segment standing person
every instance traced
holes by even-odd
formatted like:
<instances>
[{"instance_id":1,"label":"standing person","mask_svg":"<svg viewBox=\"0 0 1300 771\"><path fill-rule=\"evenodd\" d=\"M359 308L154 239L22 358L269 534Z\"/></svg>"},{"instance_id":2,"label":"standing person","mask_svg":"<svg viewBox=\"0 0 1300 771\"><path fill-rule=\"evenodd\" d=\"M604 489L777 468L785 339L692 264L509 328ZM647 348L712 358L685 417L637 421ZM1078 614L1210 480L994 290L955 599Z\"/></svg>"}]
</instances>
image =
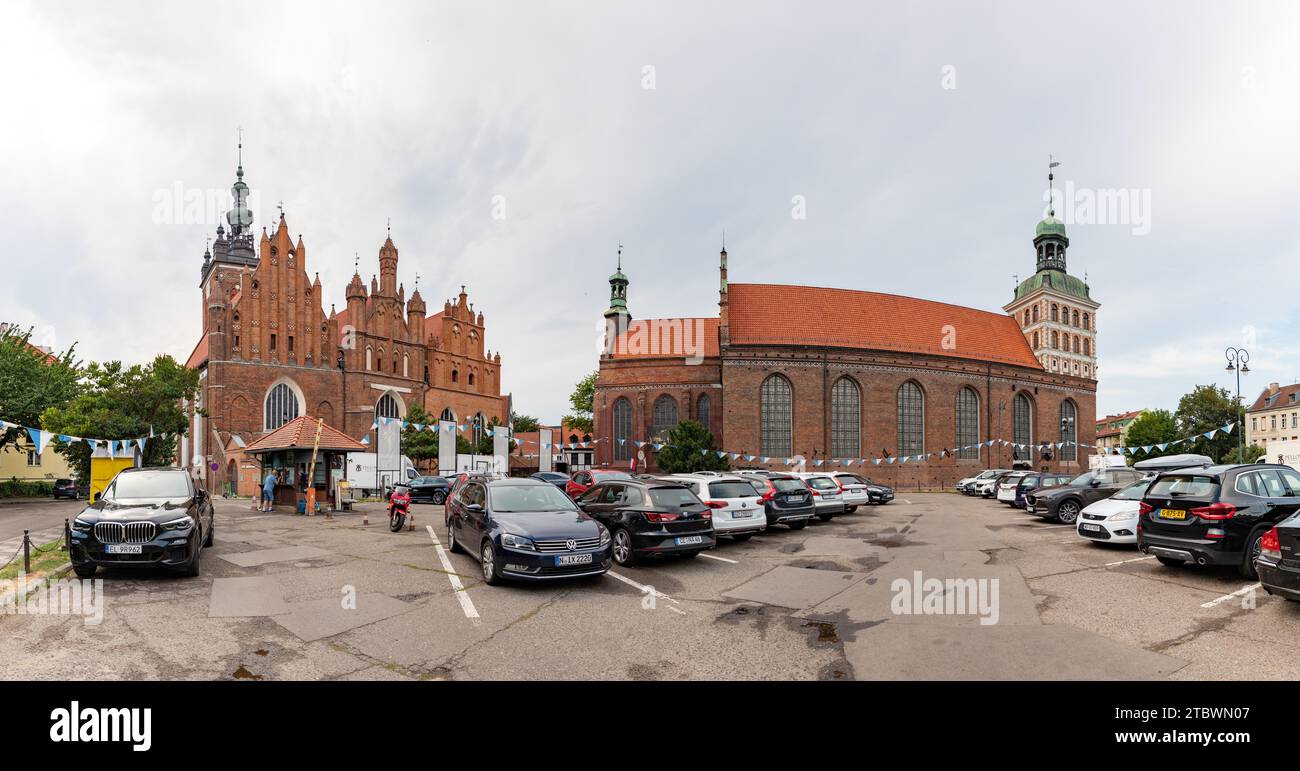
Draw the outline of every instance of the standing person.
<instances>
[{"instance_id":1,"label":"standing person","mask_svg":"<svg viewBox=\"0 0 1300 771\"><path fill-rule=\"evenodd\" d=\"M263 511L271 511L275 486L276 486L277 478L273 470L268 470L267 476L264 478L262 493L264 501L264 506Z\"/></svg>"}]
</instances>

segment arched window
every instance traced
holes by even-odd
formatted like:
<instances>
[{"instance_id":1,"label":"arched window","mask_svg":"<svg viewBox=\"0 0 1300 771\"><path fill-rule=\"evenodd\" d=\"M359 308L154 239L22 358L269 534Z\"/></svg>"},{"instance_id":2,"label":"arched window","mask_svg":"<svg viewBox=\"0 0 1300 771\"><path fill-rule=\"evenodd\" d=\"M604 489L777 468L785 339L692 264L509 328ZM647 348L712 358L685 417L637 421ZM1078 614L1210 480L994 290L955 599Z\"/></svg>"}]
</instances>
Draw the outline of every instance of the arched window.
<instances>
[{"instance_id":1,"label":"arched window","mask_svg":"<svg viewBox=\"0 0 1300 771\"><path fill-rule=\"evenodd\" d=\"M790 382L782 375L772 374L763 381L760 390L760 438L761 450L762 455L787 457L792 455L792 388Z\"/></svg>"},{"instance_id":2,"label":"arched window","mask_svg":"<svg viewBox=\"0 0 1300 771\"><path fill-rule=\"evenodd\" d=\"M612 424L613 456L615 460L629 460L632 456L631 432L632 428L632 403L625 397L621 397L615 401L612 410Z\"/></svg>"},{"instance_id":3,"label":"arched window","mask_svg":"<svg viewBox=\"0 0 1300 771\"><path fill-rule=\"evenodd\" d=\"M410 374L409 367L409 354L403 354L402 363L402 371L403 377L409 378Z\"/></svg>"},{"instance_id":4,"label":"arched window","mask_svg":"<svg viewBox=\"0 0 1300 771\"><path fill-rule=\"evenodd\" d=\"M1051 304L1051 320L1055 322L1059 320L1059 307L1055 304Z\"/></svg>"},{"instance_id":5,"label":"arched window","mask_svg":"<svg viewBox=\"0 0 1300 771\"><path fill-rule=\"evenodd\" d=\"M1091 351L1090 340L1084 338L1083 343L1083 351L1084 355L1091 355Z\"/></svg>"},{"instance_id":6,"label":"arched window","mask_svg":"<svg viewBox=\"0 0 1300 771\"><path fill-rule=\"evenodd\" d=\"M1035 331L1033 334L1033 346L1036 350L1039 346L1040 342L1039 332Z\"/></svg>"},{"instance_id":7,"label":"arched window","mask_svg":"<svg viewBox=\"0 0 1300 771\"><path fill-rule=\"evenodd\" d=\"M390 393L385 393L376 404L375 411L376 417L385 418L396 418L400 417L400 409L394 396Z\"/></svg>"},{"instance_id":8,"label":"arched window","mask_svg":"<svg viewBox=\"0 0 1300 771\"><path fill-rule=\"evenodd\" d=\"M440 420L455 422L457 418L453 410L449 406L440 413Z\"/></svg>"},{"instance_id":9,"label":"arched window","mask_svg":"<svg viewBox=\"0 0 1300 771\"><path fill-rule=\"evenodd\" d=\"M960 389L957 395L956 410L956 441L957 457L965 459L976 459L980 458L979 437L979 398L977 392L972 388L968 386Z\"/></svg>"},{"instance_id":10,"label":"arched window","mask_svg":"<svg viewBox=\"0 0 1300 771\"><path fill-rule=\"evenodd\" d=\"M371 347L367 346L365 353L365 369L368 371L372 370L373 364L373 353Z\"/></svg>"},{"instance_id":11,"label":"arched window","mask_svg":"<svg viewBox=\"0 0 1300 771\"><path fill-rule=\"evenodd\" d=\"M1023 325L1027 327L1030 323L1030 310L1026 309L1024 312L1024 320Z\"/></svg>"},{"instance_id":12,"label":"arched window","mask_svg":"<svg viewBox=\"0 0 1300 771\"><path fill-rule=\"evenodd\" d=\"M472 372L468 374L468 385L473 386L475 383L475 374Z\"/></svg>"},{"instance_id":13,"label":"arched window","mask_svg":"<svg viewBox=\"0 0 1300 771\"><path fill-rule=\"evenodd\" d=\"M860 434L861 396L859 387L850 377L840 377L833 385L831 391L831 455L836 458L854 458L860 455Z\"/></svg>"},{"instance_id":14,"label":"arched window","mask_svg":"<svg viewBox=\"0 0 1300 771\"><path fill-rule=\"evenodd\" d=\"M711 424L711 400L708 394L701 394L697 400L696 417L697 421L712 433Z\"/></svg>"},{"instance_id":15,"label":"arched window","mask_svg":"<svg viewBox=\"0 0 1300 771\"><path fill-rule=\"evenodd\" d=\"M1055 331L1052 331L1051 336L1051 344L1052 348L1056 349L1060 349L1059 337L1059 333Z\"/></svg>"},{"instance_id":16,"label":"arched window","mask_svg":"<svg viewBox=\"0 0 1300 771\"><path fill-rule=\"evenodd\" d=\"M665 394L657 398L653 405L650 438L655 441L664 441L670 430L678 424L678 404L674 398Z\"/></svg>"},{"instance_id":17,"label":"arched window","mask_svg":"<svg viewBox=\"0 0 1300 771\"><path fill-rule=\"evenodd\" d=\"M1082 327L1087 331L1090 327L1090 316L1088 313L1084 313L1082 319Z\"/></svg>"},{"instance_id":18,"label":"arched window","mask_svg":"<svg viewBox=\"0 0 1300 771\"><path fill-rule=\"evenodd\" d=\"M264 427L266 431L274 430L297 418L300 413L300 403L295 389L285 382L280 382L270 389L265 399L265 416Z\"/></svg>"},{"instance_id":19,"label":"arched window","mask_svg":"<svg viewBox=\"0 0 1300 771\"><path fill-rule=\"evenodd\" d=\"M1077 451L1077 410L1073 402L1065 399L1060 405L1061 430L1060 437L1062 444L1059 457L1063 460L1075 461Z\"/></svg>"},{"instance_id":20,"label":"arched window","mask_svg":"<svg viewBox=\"0 0 1300 771\"><path fill-rule=\"evenodd\" d=\"M1081 348L1079 336L1075 335L1077 336L1073 336L1073 353L1080 353L1080 348Z\"/></svg>"},{"instance_id":21,"label":"arched window","mask_svg":"<svg viewBox=\"0 0 1300 771\"><path fill-rule=\"evenodd\" d=\"M1014 448L1014 458L1018 460L1025 460L1032 459L1032 455L1033 431L1032 403L1027 395L1022 393L1015 396L1013 408L1013 443L1024 446Z\"/></svg>"},{"instance_id":22,"label":"arched window","mask_svg":"<svg viewBox=\"0 0 1300 771\"><path fill-rule=\"evenodd\" d=\"M1039 308L1036 304L1032 309L1033 313L1032 314L1034 323L1039 320Z\"/></svg>"},{"instance_id":23,"label":"arched window","mask_svg":"<svg viewBox=\"0 0 1300 771\"><path fill-rule=\"evenodd\" d=\"M451 382L455 383L458 382L458 370L453 369L451 373Z\"/></svg>"},{"instance_id":24,"label":"arched window","mask_svg":"<svg viewBox=\"0 0 1300 771\"><path fill-rule=\"evenodd\" d=\"M1069 306L1062 306L1062 314L1061 319L1063 323L1068 324L1070 323L1071 312Z\"/></svg>"},{"instance_id":25,"label":"arched window","mask_svg":"<svg viewBox=\"0 0 1300 771\"><path fill-rule=\"evenodd\" d=\"M908 380L899 387L897 395L897 406L898 456L912 456L924 453L924 395L919 385Z\"/></svg>"},{"instance_id":26,"label":"arched window","mask_svg":"<svg viewBox=\"0 0 1300 771\"><path fill-rule=\"evenodd\" d=\"M1080 316L1079 312L1076 308L1072 313L1072 324L1077 327L1080 326Z\"/></svg>"}]
</instances>

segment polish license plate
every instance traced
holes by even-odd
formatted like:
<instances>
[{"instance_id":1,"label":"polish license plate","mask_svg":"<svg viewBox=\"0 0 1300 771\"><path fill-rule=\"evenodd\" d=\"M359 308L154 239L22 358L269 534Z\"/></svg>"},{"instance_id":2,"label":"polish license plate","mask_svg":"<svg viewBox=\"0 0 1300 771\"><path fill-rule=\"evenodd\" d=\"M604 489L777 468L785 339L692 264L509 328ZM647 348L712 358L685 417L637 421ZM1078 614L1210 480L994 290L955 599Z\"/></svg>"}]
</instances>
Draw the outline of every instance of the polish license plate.
<instances>
[{"instance_id":1,"label":"polish license plate","mask_svg":"<svg viewBox=\"0 0 1300 771\"><path fill-rule=\"evenodd\" d=\"M753 516L755 512L751 510L732 510L732 518L735 519L745 518L749 518Z\"/></svg>"},{"instance_id":2,"label":"polish license plate","mask_svg":"<svg viewBox=\"0 0 1300 771\"><path fill-rule=\"evenodd\" d=\"M1081 524L1079 528L1086 531L1095 532L1099 532L1102 530L1101 526L1093 524Z\"/></svg>"},{"instance_id":3,"label":"polish license plate","mask_svg":"<svg viewBox=\"0 0 1300 771\"><path fill-rule=\"evenodd\" d=\"M588 554L568 555L559 555L555 558L557 566L563 566L587 564L591 564L593 560L593 555L589 553Z\"/></svg>"},{"instance_id":4,"label":"polish license plate","mask_svg":"<svg viewBox=\"0 0 1300 771\"><path fill-rule=\"evenodd\" d=\"M1184 510L1169 509L1165 508L1160 510L1160 515L1162 519L1182 520L1186 520L1187 512Z\"/></svg>"},{"instance_id":5,"label":"polish license plate","mask_svg":"<svg viewBox=\"0 0 1300 771\"><path fill-rule=\"evenodd\" d=\"M135 555L142 554L142 546L137 544L117 544L113 545L106 545L105 548L106 553L113 554L131 554Z\"/></svg>"},{"instance_id":6,"label":"polish license plate","mask_svg":"<svg viewBox=\"0 0 1300 771\"><path fill-rule=\"evenodd\" d=\"M699 535L692 536L675 537L675 545L686 545L701 544L703 541L703 537Z\"/></svg>"}]
</instances>

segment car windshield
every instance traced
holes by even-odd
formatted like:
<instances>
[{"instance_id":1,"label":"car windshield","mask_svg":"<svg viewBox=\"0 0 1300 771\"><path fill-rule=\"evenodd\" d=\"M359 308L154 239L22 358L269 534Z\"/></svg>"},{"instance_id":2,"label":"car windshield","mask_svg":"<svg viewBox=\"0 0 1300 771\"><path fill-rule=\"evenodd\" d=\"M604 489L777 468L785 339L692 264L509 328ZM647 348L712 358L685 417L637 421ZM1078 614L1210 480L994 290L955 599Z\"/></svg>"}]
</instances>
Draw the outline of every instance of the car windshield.
<instances>
[{"instance_id":1,"label":"car windshield","mask_svg":"<svg viewBox=\"0 0 1300 771\"><path fill-rule=\"evenodd\" d=\"M775 479L771 481L775 489L783 492L800 491L806 489L800 480L796 479Z\"/></svg>"},{"instance_id":2,"label":"car windshield","mask_svg":"<svg viewBox=\"0 0 1300 771\"><path fill-rule=\"evenodd\" d=\"M1076 477L1069 482L1069 486L1076 487L1084 487L1089 486L1096 477L1094 472L1086 472Z\"/></svg>"},{"instance_id":3,"label":"car windshield","mask_svg":"<svg viewBox=\"0 0 1300 771\"><path fill-rule=\"evenodd\" d=\"M1133 484L1121 490L1111 497L1115 500L1141 500L1145 492L1150 485L1150 480L1145 480Z\"/></svg>"},{"instance_id":4,"label":"car windshield","mask_svg":"<svg viewBox=\"0 0 1300 771\"><path fill-rule=\"evenodd\" d=\"M1147 494L1153 497L1169 497L1173 498L1184 497L1207 498L1212 497L1217 491L1218 486L1214 477L1188 474L1161 477L1151 484Z\"/></svg>"},{"instance_id":5,"label":"car windshield","mask_svg":"<svg viewBox=\"0 0 1300 771\"><path fill-rule=\"evenodd\" d=\"M185 471L163 471L161 472L127 473L119 474L107 496L115 499L148 499L183 498L191 495Z\"/></svg>"},{"instance_id":6,"label":"car windshield","mask_svg":"<svg viewBox=\"0 0 1300 771\"><path fill-rule=\"evenodd\" d=\"M814 477L808 480L809 485L815 489L822 490L837 489L838 485L831 479L824 477Z\"/></svg>"},{"instance_id":7,"label":"car windshield","mask_svg":"<svg viewBox=\"0 0 1300 771\"><path fill-rule=\"evenodd\" d=\"M576 511L576 505L553 485L529 484L527 485L506 485L490 488L490 502L492 510L497 513Z\"/></svg>"},{"instance_id":8,"label":"car windshield","mask_svg":"<svg viewBox=\"0 0 1300 771\"><path fill-rule=\"evenodd\" d=\"M721 498L725 499L754 497L756 495L754 486L746 482L737 480L729 481L710 482L708 487L710 498Z\"/></svg>"},{"instance_id":9,"label":"car windshield","mask_svg":"<svg viewBox=\"0 0 1300 771\"><path fill-rule=\"evenodd\" d=\"M665 509L673 509L693 507L698 507L703 505L691 491L682 487L662 487L658 488L651 488L649 492L650 498L655 507Z\"/></svg>"}]
</instances>

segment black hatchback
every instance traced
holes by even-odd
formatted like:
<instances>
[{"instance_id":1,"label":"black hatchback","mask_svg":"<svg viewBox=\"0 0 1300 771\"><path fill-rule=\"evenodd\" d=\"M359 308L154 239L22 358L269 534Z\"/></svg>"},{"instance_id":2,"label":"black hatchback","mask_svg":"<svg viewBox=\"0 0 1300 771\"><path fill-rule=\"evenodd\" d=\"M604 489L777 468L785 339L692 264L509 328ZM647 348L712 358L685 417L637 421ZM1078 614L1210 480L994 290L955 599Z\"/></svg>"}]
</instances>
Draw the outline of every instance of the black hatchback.
<instances>
[{"instance_id":1,"label":"black hatchback","mask_svg":"<svg viewBox=\"0 0 1300 771\"><path fill-rule=\"evenodd\" d=\"M765 476L747 475L748 480L760 495L760 502L763 503L768 526L783 524L795 530L804 529L815 514L815 506L810 492L803 480L788 474L772 473Z\"/></svg>"},{"instance_id":2,"label":"black hatchback","mask_svg":"<svg viewBox=\"0 0 1300 771\"><path fill-rule=\"evenodd\" d=\"M648 478L616 480L596 484L578 497L576 502L581 509L610 530L613 543L613 559L620 565L632 565L647 557L668 556L693 557L716 545L711 509L684 485Z\"/></svg>"},{"instance_id":3,"label":"black hatchback","mask_svg":"<svg viewBox=\"0 0 1300 771\"><path fill-rule=\"evenodd\" d=\"M1139 548L1145 553L1154 555L1163 565L1176 566L1189 563L1234 566L1247 578L1256 577L1256 559L1261 556L1264 538L1278 524L1300 510L1300 474L1288 466L1272 464L1238 464L1179 470L1161 474L1151 484L1141 501L1137 533Z\"/></svg>"},{"instance_id":4,"label":"black hatchback","mask_svg":"<svg viewBox=\"0 0 1300 771\"><path fill-rule=\"evenodd\" d=\"M436 476L424 476L412 479L406 486L409 490L412 502L429 503L436 505L444 505L452 487L452 481L444 477Z\"/></svg>"}]
</instances>

